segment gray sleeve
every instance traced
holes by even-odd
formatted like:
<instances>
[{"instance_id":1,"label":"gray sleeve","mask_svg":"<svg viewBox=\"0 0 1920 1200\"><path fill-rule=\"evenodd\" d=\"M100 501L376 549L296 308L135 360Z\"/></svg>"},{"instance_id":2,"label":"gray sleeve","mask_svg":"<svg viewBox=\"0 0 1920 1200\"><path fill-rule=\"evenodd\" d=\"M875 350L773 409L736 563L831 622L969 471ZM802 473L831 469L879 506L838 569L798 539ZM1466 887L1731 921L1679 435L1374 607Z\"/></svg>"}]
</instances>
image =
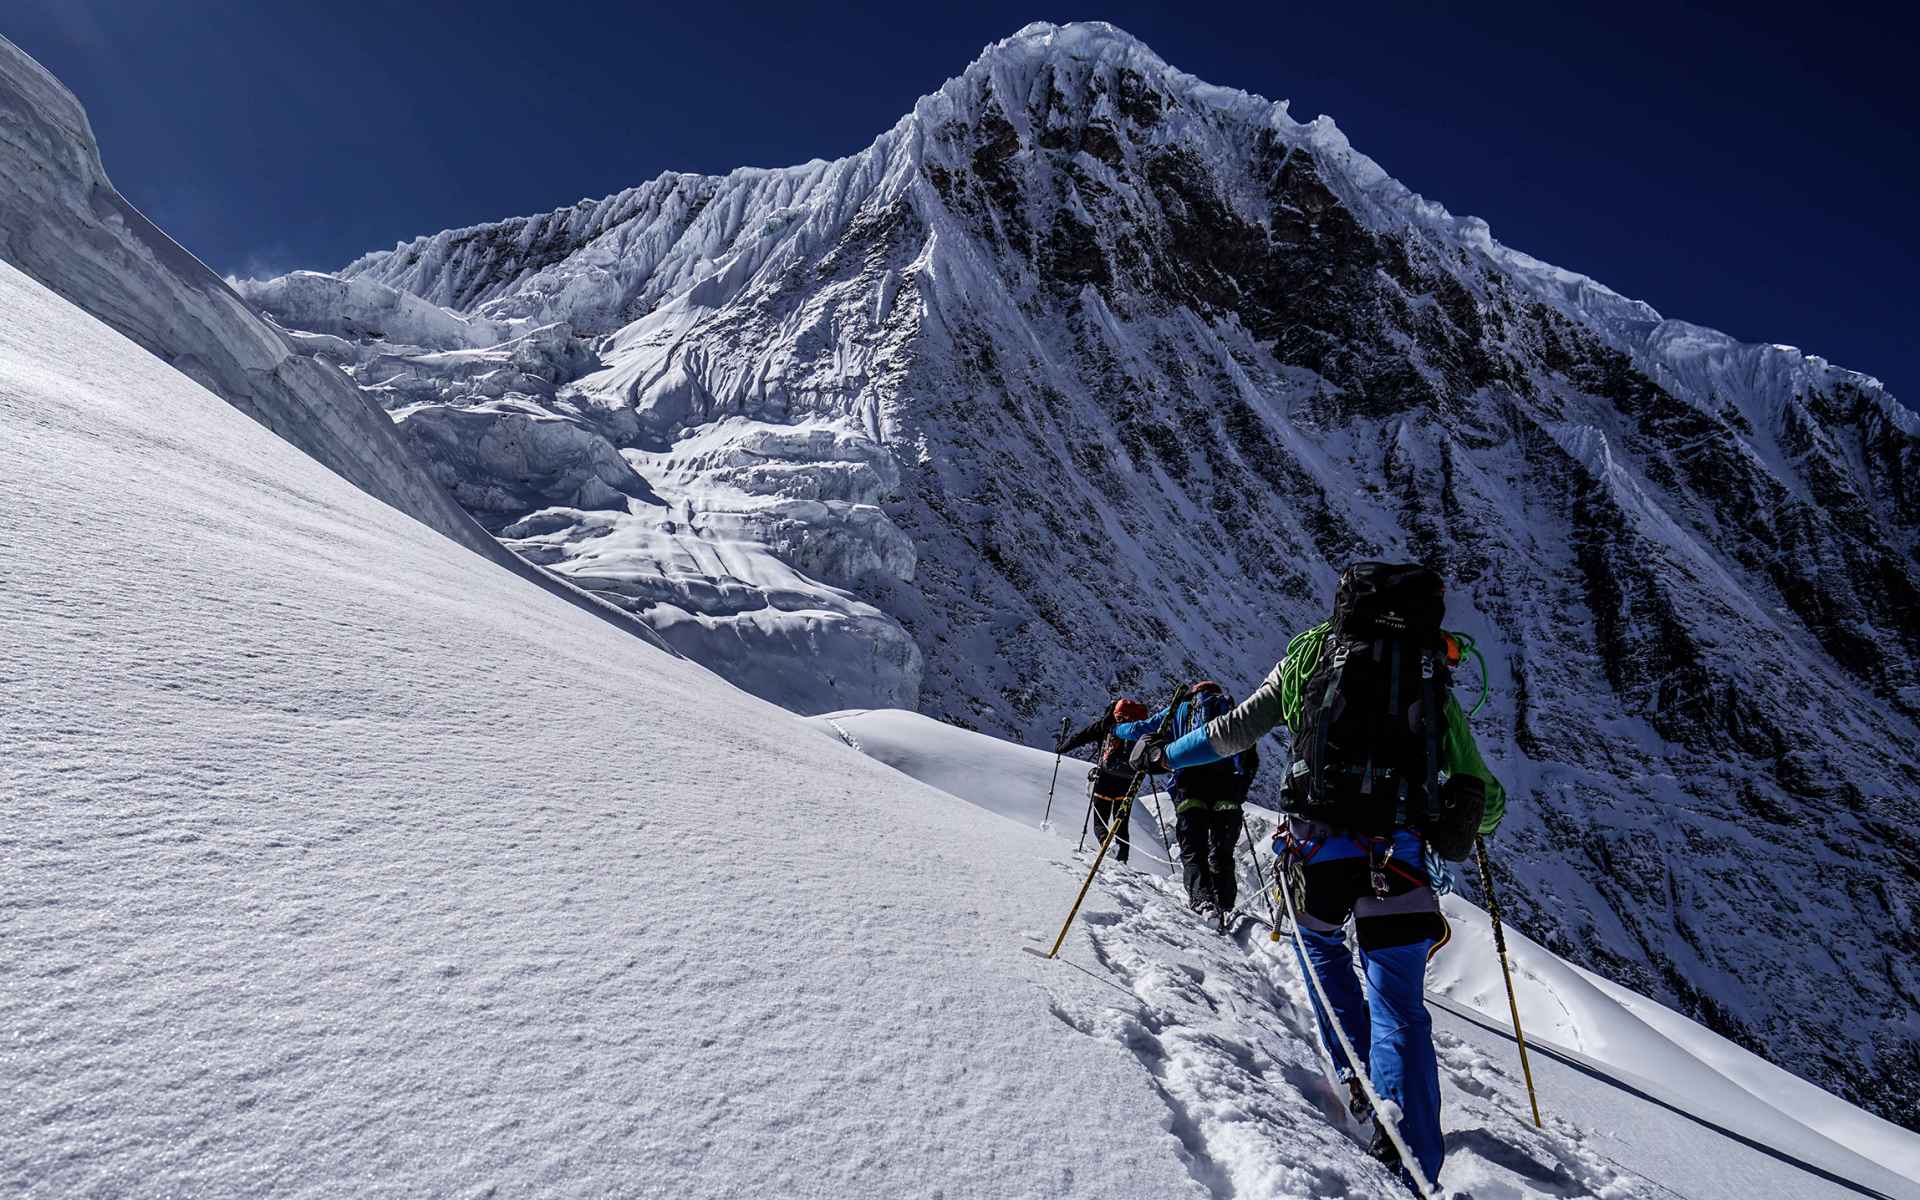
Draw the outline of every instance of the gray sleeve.
<instances>
[{"instance_id":1,"label":"gray sleeve","mask_svg":"<svg viewBox=\"0 0 1920 1200\"><path fill-rule=\"evenodd\" d=\"M1207 727L1208 742L1212 750L1222 758L1237 754L1253 746L1259 739L1282 723L1281 676L1283 664L1278 664L1260 686L1234 709L1210 722Z\"/></svg>"}]
</instances>

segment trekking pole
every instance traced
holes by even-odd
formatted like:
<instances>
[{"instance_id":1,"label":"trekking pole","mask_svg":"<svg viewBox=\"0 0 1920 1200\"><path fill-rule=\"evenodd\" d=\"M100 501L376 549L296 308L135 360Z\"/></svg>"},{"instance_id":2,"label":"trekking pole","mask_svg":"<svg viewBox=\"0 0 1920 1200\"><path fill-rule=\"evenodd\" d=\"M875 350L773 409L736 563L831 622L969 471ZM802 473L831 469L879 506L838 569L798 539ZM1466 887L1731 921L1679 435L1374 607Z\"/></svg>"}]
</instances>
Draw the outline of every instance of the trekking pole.
<instances>
[{"instance_id":1,"label":"trekking pole","mask_svg":"<svg viewBox=\"0 0 1920 1200\"><path fill-rule=\"evenodd\" d=\"M1501 963L1520 1059L1527 1088L1534 1122L1538 1129L1543 1126L1523 1032L1505 943L1502 923L1484 838L1476 836L1475 850L1482 883L1482 887L1491 921L1496 951Z\"/></svg>"},{"instance_id":2,"label":"trekking pole","mask_svg":"<svg viewBox=\"0 0 1920 1200\"><path fill-rule=\"evenodd\" d=\"M1064 744L1070 724L1070 718L1063 716L1060 723L1059 734L1056 740L1056 756L1045 809L1040 828L1045 829L1049 828L1051 806L1057 781L1063 751L1060 747Z\"/></svg>"},{"instance_id":3,"label":"trekking pole","mask_svg":"<svg viewBox=\"0 0 1920 1200\"><path fill-rule=\"evenodd\" d=\"M1076 849L1076 853L1083 852L1094 804L1095 779L1090 771L1088 787L1088 800L1086 814L1083 820L1083 828L1079 844Z\"/></svg>"},{"instance_id":4,"label":"trekking pole","mask_svg":"<svg viewBox=\"0 0 1920 1200\"><path fill-rule=\"evenodd\" d=\"M1094 878L1118 832L1130 818L1130 808L1138 788L1141 776L1136 774L1133 783L1121 804L1102 841L1095 859L1053 946L1047 955L1049 959L1055 958L1088 891Z\"/></svg>"},{"instance_id":5,"label":"trekking pole","mask_svg":"<svg viewBox=\"0 0 1920 1200\"><path fill-rule=\"evenodd\" d=\"M1270 941L1277 942L1280 938L1277 901L1273 890L1268 888L1260 865L1257 842L1252 838L1250 827L1243 809L1242 816L1243 830L1247 838L1256 873L1256 877L1269 902L1271 920L1270 931Z\"/></svg>"},{"instance_id":6,"label":"trekking pole","mask_svg":"<svg viewBox=\"0 0 1920 1200\"><path fill-rule=\"evenodd\" d=\"M1173 850L1172 839L1169 837L1160 804L1160 791L1156 777L1149 773L1149 785L1152 789L1155 818L1161 834L1163 848L1168 853L1169 877L1175 877L1175 869L1172 860Z\"/></svg>"}]
</instances>

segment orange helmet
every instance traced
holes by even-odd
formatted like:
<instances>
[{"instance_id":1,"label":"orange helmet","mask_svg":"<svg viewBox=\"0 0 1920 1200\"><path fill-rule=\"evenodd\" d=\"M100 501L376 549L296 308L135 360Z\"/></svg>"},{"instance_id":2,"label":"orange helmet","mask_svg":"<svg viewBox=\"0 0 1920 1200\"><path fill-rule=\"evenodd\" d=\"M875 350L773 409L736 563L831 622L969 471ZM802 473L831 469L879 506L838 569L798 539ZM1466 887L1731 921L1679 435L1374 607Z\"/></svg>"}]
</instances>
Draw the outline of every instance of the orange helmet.
<instances>
[{"instance_id":1,"label":"orange helmet","mask_svg":"<svg viewBox=\"0 0 1920 1200\"><path fill-rule=\"evenodd\" d=\"M1114 702L1111 714L1115 722L1138 721L1149 715L1146 707L1137 700L1129 697L1121 697Z\"/></svg>"}]
</instances>

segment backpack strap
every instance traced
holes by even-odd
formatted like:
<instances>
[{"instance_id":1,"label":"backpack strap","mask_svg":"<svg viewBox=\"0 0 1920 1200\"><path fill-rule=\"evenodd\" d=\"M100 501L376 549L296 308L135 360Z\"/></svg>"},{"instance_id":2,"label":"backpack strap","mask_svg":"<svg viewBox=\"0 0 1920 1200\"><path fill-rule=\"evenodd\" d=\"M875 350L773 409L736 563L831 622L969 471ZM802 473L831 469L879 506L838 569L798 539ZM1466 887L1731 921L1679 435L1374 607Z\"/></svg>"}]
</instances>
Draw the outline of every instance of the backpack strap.
<instances>
[{"instance_id":1,"label":"backpack strap","mask_svg":"<svg viewBox=\"0 0 1920 1200\"><path fill-rule=\"evenodd\" d=\"M1380 741L1385 724L1385 714L1376 706L1369 716L1369 731L1367 745L1367 758L1362 777L1360 794L1367 797L1373 794L1376 771L1375 763ZM1372 660L1377 668L1383 656L1384 640L1377 638L1371 644ZM1394 662L1398 662L1398 639L1394 640ZM1397 685L1394 690L1396 694L1395 701L1397 705Z\"/></svg>"},{"instance_id":2,"label":"backpack strap","mask_svg":"<svg viewBox=\"0 0 1920 1200\"><path fill-rule=\"evenodd\" d=\"M1403 638L1395 637L1392 642L1391 662L1389 672L1389 692L1386 718L1397 722L1401 712L1401 676L1403 665ZM1404 827L1407 816L1407 784L1403 770L1395 783L1395 827Z\"/></svg>"},{"instance_id":3,"label":"backpack strap","mask_svg":"<svg viewBox=\"0 0 1920 1200\"><path fill-rule=\"evenodd\" d=\"M1445 718L1440 709L1440 690L1437 684L1437 669L1433 653L1430 649L1423 655L1421 668L1423 680L1423 714L1425 721L1426 756L1425 771L1425 801L1427 821L1430 826L1438 821L1441 813L1439 778L1439 746L1441 725Z\"/></svg>"},{"instance_id":4,"label":"backpack strap","mask_svg":"<svg viewBox=\"0 0 1920 1200\"><path fill-rule=\"evenodd\" d=\"M1340 693L1337 680L1329 679L1316 713L1313 737L1312 772L1309 789L1310 803L1325 796L1325 762L1335 699ZM1343 680L1352 645L1343 639L1336 641L1329 664L1329 671Z\"/></svg>"}]
</instances>

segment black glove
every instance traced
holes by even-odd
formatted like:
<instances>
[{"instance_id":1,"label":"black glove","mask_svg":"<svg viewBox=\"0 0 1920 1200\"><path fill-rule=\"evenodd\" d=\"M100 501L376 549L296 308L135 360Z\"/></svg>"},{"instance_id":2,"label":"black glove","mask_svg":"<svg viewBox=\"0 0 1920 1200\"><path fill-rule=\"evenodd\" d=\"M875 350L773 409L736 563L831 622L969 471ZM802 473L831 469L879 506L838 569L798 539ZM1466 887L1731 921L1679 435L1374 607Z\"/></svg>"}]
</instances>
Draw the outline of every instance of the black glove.
<instances>
[{"instance_id":1,"label":"black glove","mask_svg":"<svg viewBox=\"0 0 1920 1200\"><path fill-rule=\"evenodd\" d=\"M1163 774L1169 770L1165 754L1166 740L1157 736L1150 735L1141 738L1137 741L1129 757L1129 762L1136 773L1158 772Z\"/></svg>"}]
</instances>

